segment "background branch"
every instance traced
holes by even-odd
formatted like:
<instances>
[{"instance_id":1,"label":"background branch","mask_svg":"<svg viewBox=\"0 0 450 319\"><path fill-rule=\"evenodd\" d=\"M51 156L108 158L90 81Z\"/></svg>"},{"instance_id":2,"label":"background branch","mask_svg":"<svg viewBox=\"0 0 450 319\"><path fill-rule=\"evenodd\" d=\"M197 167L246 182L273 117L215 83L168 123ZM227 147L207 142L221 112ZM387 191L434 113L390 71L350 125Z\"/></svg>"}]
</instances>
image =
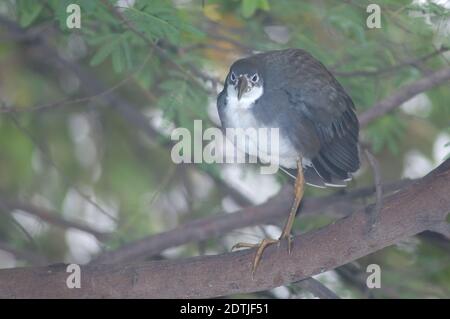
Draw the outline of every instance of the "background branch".
<instances>
[{"instance_id":1,"label":"background branch","mask_svg":"<svg viewBox=\"0 0 450 319\"><path fill-rule=\"evenodd\" d=\"M16 209L23 211L40 219L50 224L58 226L66 229L69 228L74 228L90 234L94 236L98 239L102 241L106 240L110 234L101 232L94 229L88 226L74 221L70 221L63 218L56 213L35 205L15 200L8 200L0 197L0 207L5 208L0 211L10 210L10 212Z\"/></svg>"},{"instance_id":2,"label":"background branch","mask_svg":"<svg viewBox=\"0 0 450 319\"><path fill-rule=\"evenodd\" d=\"M340 299L333 291L328 288L318 280L311 277L298 282L296 285L303 289L308 291L314 295L316 297L322 299Z\"/></svg>"},{"instance_id":3,"label":"background branch","mask_svg":"<svg viewBox=\"0 0 450 319\"><path fill-rule=\"evenodd\" d=\"M450 80L450 67L448 67L434 72L410 84L400 88L392 95L376 103L369 109L358 116L360 124L364 127L372 121L386 114L410 99L419 94L430 89Z\"/></svg>"}]
</instances>

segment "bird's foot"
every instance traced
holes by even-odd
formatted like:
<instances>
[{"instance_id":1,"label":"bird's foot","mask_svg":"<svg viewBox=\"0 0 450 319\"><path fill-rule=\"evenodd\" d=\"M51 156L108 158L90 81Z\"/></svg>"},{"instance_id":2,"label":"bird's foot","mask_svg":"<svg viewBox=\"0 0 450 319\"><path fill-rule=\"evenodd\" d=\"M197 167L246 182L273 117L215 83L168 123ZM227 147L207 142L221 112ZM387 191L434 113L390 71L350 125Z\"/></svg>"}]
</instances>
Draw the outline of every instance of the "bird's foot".
<instances>
[{"instance_id":1,"label":"bird's foot","mask_svg":"<svg viewBox=\"0 0 450 319\"><path fill-rule=\"evenodd\" d=\"M290 234L286 234L283 232L281 236L277 239L265 238L261 242L256 244L248 243L243 243L241 242L234 245L231 250L242 248L257 248L255 256L253 260L252 267L252 278L254 278L255 273L260 262L263 254L266 248L271 245L275 244L279 245L282 239L287 239L288 245L288 253L291 254L291 243L292 239Z\"/></svg>"}]
</instances>

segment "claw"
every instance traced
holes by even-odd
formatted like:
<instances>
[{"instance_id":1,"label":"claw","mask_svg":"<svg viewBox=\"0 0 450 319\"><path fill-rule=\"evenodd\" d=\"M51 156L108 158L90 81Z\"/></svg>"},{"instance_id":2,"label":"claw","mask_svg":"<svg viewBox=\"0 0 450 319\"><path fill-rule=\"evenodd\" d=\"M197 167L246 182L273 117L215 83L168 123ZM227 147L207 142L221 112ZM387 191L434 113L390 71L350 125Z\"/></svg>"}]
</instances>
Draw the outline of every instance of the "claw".
<instances>
[{"instance_id":1,"label":"claw","mask_svg":"<svg viewBox=\"0 0 450 319\"><path fill-rule=\"evenodd\" d=\"M288 249L288 254L291 255L292 249L292 239L291 235L288 235L286 239L287 239Z\"/></svg>"},{"instance_id":2,"label":"claw","mask_svg":"<svg viewBox=\"0 0 450 319\"><path fill-rule=\"evenodd\" d=\"M292 249L292 235L289 233L281 233L283 234L279 237L279 241L284 240L284 238L287 242L288 251L289 255L291 255Z\"/></svg>"},{"instance_id":3,"label":"claw","mask_svg":"<svg viewBox=\"0 0 450 319\"><path fill-rule=\"evenodd\" d=\"M266 239L268 238L264 239L258 245L257 244L258 248L256 252L252 267L252 278L254 278L254 275L259 264L264 251L267 247L273 244L278 243L279 243L280 240L270 239Z\"/></svg>"},{"instance_id":4,"label":"claw","mask_svg":"<svg viewBox=\"0 0 450 319\"><path fill-rule=\"evenodd\" d=\"M243 248L253 248L257 246L258 246L258 244L254 244L248 243L239 242L232 246L231 251L232 251L236 249Z\"/></svg>"},{"instance_id":5,"label":"claw","mask_svg":"<svg viewBox=\"0 0 450 319\"><path fill-rule=\"evenodd\" d=\"M291 252L291 236L282 235L277 239L273 239L267 238L263 239L260 243L256 244L248 243L244 243L240 242L232 246L231 251L235 249L244 248L257 248L253 261L252 266L252 277L253 279L260 262L263 254L266 248L271 245L276 244L280 244L281 240L287 239L288 243L288 249L289 255Z\"/></svg>"}]
</instances>

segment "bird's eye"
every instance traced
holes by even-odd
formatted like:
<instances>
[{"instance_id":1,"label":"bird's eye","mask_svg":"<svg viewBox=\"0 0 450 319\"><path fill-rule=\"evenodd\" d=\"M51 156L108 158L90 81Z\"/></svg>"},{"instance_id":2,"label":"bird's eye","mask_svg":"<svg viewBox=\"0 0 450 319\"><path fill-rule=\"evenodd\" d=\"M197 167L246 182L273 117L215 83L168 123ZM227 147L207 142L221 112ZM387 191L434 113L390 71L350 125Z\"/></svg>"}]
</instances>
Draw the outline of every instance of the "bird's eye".
<instances>
[{"instance_id":1,"label":"bird's eye","mask_svg":"<svg viewBox=\"0 0 450 319\"><path fill-rule=\"evenodd\" d=\"M234 73L232 72L230 76L230 79L233 83L236 79L236 77Z\"/></svg>"},{"instance_id":2,"label":"bird's eye","mask_svg":"<svg viewBox=\"0 0 450 319\"><path fill-rule=\"evenodd\" d=\"M254 74L251 79L252 82L256 83L259 79L258 75L256 74Z\"/></svg>"}]
</instances>

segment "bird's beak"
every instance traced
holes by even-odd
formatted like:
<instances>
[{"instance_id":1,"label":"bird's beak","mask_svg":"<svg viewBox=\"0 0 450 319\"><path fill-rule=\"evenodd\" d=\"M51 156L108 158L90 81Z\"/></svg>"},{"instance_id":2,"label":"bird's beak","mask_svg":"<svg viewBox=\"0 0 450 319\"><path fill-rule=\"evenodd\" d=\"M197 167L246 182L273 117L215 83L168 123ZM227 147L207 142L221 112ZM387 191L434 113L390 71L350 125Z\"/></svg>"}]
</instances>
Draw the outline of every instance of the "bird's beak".
<instances>
[{"instance_id":1,"label":"bird's beak","mask_svg":"<svg viewBox=\"0 0 450 319\"><path fill-rule=\"evenodd\" d=\"M245 76L241 76L240 78L239 76L237 88L238 88L238 100L240 100L242 96L247 90L248 86L248 82Z\"/></svg>"}]
</instances>

